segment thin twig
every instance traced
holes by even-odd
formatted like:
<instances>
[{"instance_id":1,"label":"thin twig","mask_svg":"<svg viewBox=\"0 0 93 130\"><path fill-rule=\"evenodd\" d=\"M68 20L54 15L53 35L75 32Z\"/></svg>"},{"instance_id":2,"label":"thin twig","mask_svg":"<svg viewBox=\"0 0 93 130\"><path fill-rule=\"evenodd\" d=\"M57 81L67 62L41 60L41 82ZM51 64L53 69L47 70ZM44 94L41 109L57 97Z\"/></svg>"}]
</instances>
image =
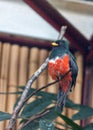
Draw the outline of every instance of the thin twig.
<instances>
[{"instance_id":1,"label":"thin twig","mask_svg":"<svg viewBox=\"0 0 93 130\"><path fill-rule=\"evenodd\" d=\"M44 116L50 112L50 108L45 109L44 111L33 116L24 124L18 129L21 130L25 127L30 123L35 120L40 118Z\"/></svg>"},{"instance_id":2,"label":"thin twig","mask_svg":"<svg viewBox=\"0 0 93 130\"><path fill-rule=\"evenodd\" d=\"M15 108L13 113L9 122L8 129L8 130L12 130L14 125L15 125L16 121L16 119L20 111L24 104L24 101L26 98L31 86L33 83L43 71L45 69L46 69L49 59L48 57L46 60L41 66L32 76L27 83L27 84L24 91L23 92L21 97L20 100Z\"/></svg>"},{"instance_id":3,"label":"thin twig","mask_svg":"<svg viewBox=\"0 0 93 130\"><path fill-rule=\"evenodd\" d=\"M59 37L58 35L58 40L62 40L66 31L67 27L68 26L62 26L60 30Z\"/></svg>"},{"instance_id":4,"label":"thin twig","mask_svg":"<svg viewBox=\"0 0 93 130\"><path fill-rule=\"evenodd\" d=\"M67 129L63 129L56 127L55 126L56 130L65 130Z\"/></svg>"}]
</instances>

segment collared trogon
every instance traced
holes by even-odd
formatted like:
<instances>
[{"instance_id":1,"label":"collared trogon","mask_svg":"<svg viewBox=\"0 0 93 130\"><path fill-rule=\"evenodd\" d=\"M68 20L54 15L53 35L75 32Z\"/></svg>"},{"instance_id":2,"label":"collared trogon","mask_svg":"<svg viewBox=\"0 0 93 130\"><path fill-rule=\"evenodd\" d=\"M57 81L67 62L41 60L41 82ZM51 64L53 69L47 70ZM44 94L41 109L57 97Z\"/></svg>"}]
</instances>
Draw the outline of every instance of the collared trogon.
<instances>
[{"instance_id":1,"label":"collared trogon","mask_svg":"<svg viewBox=\"0 0 93 130\"><path fill-rule=\"evenodd\" d=\"M63 79L59 81L59 88L58 92L57 101L56 109L60 110L62 111L66 101L66 98L68 94L72 89L72 86L75 86L77 74L78 74L78 68L75 58L69 50L68 42L65 40L58 40L52 43L53 48L49 58L48 67L48 71L51 77L55 80L59 79L66 73L70 70L71 70Z\"/></svg>"}]
</instances>

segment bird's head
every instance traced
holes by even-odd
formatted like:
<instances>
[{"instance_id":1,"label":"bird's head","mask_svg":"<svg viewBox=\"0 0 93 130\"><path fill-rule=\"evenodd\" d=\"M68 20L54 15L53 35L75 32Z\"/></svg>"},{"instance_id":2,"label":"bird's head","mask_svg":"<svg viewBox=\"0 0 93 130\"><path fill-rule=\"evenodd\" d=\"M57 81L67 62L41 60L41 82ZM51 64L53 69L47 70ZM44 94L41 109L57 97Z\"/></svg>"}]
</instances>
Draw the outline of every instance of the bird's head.
<instances>
[{"instance_id":1,"label":"bird's head","mask_svg":"<svg viewBox=\"0 0 93 130\"><path fill-rule=\"evenodd\" d=\"M69 49L68 42L64 40L58 40L52 43L53 48L54 47L57 47L60 48L58 47L62 48Z\"/></svg>"}]
</instances>

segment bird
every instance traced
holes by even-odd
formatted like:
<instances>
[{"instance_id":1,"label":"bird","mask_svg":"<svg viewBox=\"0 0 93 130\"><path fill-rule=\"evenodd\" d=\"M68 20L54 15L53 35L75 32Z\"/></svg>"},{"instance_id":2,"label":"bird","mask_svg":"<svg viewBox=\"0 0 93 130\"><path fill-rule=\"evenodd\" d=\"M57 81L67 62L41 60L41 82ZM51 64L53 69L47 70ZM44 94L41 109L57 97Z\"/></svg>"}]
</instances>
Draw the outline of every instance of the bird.
<instances>
[{"instance_id":1,"label":"bird","mask_svg":"<svg viewBox=\"0 0 93 130\"><path fill-rule=\"evenodd\" d=\"M70 52L69 47L69 43L65 40L61 39L63 40L59 40L52 42L52 46L53 46L50 56L49 55L48 70L49 74L53 80L59 80L59 83L57 98L56 109L57 111L61 111L62 112L64 107L66 103L66 99L68 94L72 91L72 87L75 86L76 82L76 80L78 73L78 66L76 62L76 60L73 54ZM62 76L64 76L63 80L62 77ZM58 79L62 79L60 80Z\"/></svg>"}]
</instances>

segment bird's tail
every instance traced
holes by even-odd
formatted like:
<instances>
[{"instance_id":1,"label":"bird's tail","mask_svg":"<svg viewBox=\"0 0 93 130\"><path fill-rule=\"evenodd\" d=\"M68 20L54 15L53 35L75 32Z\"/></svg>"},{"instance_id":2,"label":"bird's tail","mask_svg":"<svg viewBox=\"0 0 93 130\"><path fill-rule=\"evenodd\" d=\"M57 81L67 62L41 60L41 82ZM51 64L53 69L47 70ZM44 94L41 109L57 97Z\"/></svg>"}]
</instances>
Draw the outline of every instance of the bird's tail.
<instances>
[{"instance_id":1,"label":"bird's tail","mask_svg":"<svg viewBox=\"0 0 93 130\"><path fill-rule=\"evenodd\" d=\"M66 98L67 94L62 91L61 87L59 87L59 92L58 93L57 100L56 111L61 112L62 112L66 102Z\"/></svg>"}]
</instances>

